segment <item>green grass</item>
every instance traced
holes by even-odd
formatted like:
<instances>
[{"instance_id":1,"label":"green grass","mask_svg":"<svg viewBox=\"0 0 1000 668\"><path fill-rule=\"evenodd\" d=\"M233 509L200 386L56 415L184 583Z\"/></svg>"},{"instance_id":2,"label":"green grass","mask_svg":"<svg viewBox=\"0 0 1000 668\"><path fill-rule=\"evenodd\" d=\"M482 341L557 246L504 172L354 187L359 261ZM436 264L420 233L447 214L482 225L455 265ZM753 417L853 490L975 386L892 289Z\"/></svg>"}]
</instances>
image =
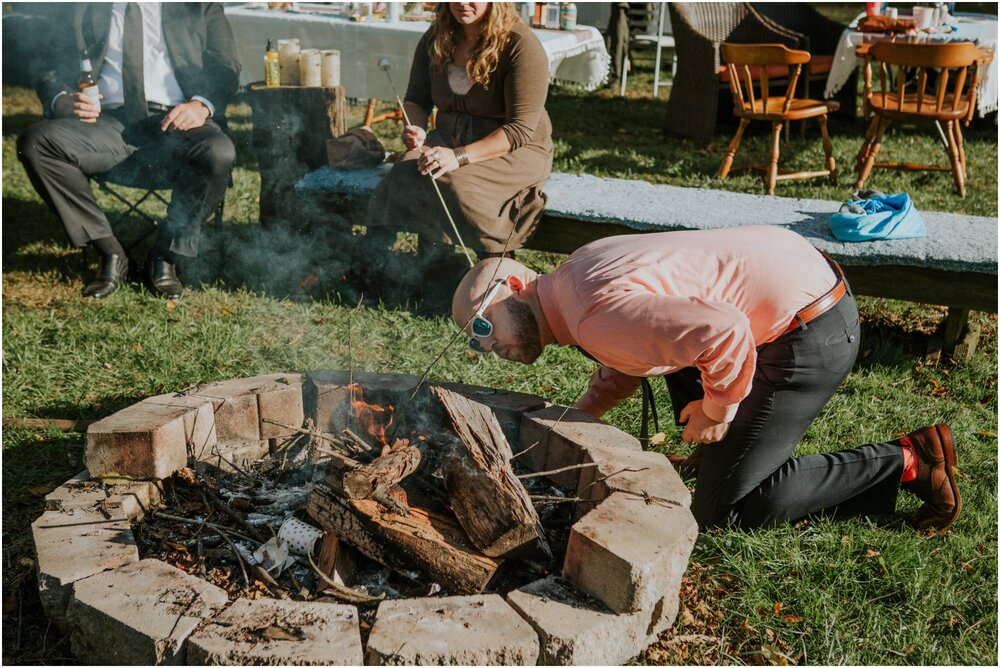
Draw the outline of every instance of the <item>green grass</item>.
<instances>
[{"instance_id":1,"label":"green grass","mask_svg":"<svg viewBox=\"0 0 1000 668\"><path fill-rule=\"evenodd\" d=\"M765 531L711 531L699 537L684 584L683 611L675 628L641 658L645 663L997 664L997 317L975 314L984 331L977 352L965 363L924 364L922 355L927 335L942 318L938 307L862 298L863 349L855 370L806 435L800 454L835 450L885 438L940 419L951 423L958 440L964 513L952 531L942 535L915 533L902 520L917 504L901 493L898 516L885 522L814 520ZM3 417L100 418L143 397L205 381L266 372L343 368L422 373L454 329L448 319L407 304L369 305L350 315L358 293L345 271L353 243L315 228L307 238L261 230L256 223L259 180L249 138L249 106L236 104L229 110L240 155L232 189L227 192L225 237L210 238L201 275L209 282L191 291L173 308L132 286L104 303L83 302L78 293L90 271L31 187L14 154L15 137L40 111L29 90L3 89ZM728 137L722 129L709 147L665 138L659 133L664 101L651 99L651 58L640 55L624 101L605 91L589 95L553 90L547 107L555 125L557 170L762 193L759 179L739 176L720 183L713 175ZM67 640L45 620L38 602L29 523L42 512L44 493L82 469L83 437L73 433L8 427L3 432L3 658L5 663L73 663ZM551 348L531 367L473 355L462 344L448 351L433 369L432 377L534 392L554 402L571 403L584 389L593 364L571 350ZM919 207L997 216L997 145L995 125L969 131L969 197L956 198L949 176L878 173L878 187L911 192ZM906 160L946 160L934 136L924 130L904 127L891 133L885 149ZM839 188L822 181L778 185L779 196L843 199L850 190L846 174ZM832 123L838 162L849 165L865 128L858 120ZM786 151L793 166L821 163L815 132L800 140L795 133ZM637 433L641 403L636 396L609 413L608 422ZM560 256L524 252L525 261L538 268L552 268ZM685 453L677 429L666 425L665 453ZM750 137L745 154L763 155L763 137ZM391 123L378 128L390 147L399 147ZM658 401L665 411L668 399L658 383Z\"/></svg>"}]
</instances>

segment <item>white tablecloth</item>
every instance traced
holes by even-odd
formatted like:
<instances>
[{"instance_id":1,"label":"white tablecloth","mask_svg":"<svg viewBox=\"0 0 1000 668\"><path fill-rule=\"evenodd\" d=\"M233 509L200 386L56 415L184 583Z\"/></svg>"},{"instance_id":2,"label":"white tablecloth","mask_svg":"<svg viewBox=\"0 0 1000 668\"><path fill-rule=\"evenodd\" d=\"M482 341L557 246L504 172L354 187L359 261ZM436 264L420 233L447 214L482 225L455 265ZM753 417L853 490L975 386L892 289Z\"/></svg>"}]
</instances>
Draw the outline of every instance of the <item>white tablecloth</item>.
<instances>
[{"instance_id":1,"label":"white tablecloth","mask_svg":"<svg viewBox=\"0 0 1000 668\"><path fill-rule=\"evenodd\" d=\"M252 5L225 6L225 13L233 31L242 66L241 84L264 80L263 63L267 39L299 38L302 48L338 49L341 53L341 81L348 97L390 99L394 97L387 78L377 67L378 59L389 58L392 64L392 76L400 95L404 96L413 55L420 38L430 26L429 22L403 21L391 23L383 21L357 22L331 15L278 11ZM550 83L591 90L598 88L607 80L610 58L600 32L592 26L578 26L577 31L533 30L548 54Z\"/></svg>"},{"instance_id":2,"label":"white tablecloth","mask_svg":"<svg viewBox=\"0 0 1000 668\"><path fill-rule=\"evenodd\" d=\"M826 83L825 98L831 98L846 84L855 68L863 63L855 54L855 50L866 41L870 42L884 39L885 36L862 33L852 29L857 23L857 17L850 27L843 32L834 56L834 60ZM998 20L984 17L956 17L956 31L951 33L926 37L926 44L945 41L976 41L979 46L997 48ZM981 116L998 109L998 84L1000 84L1000 71L996 56L981 75L977 100L977 112Z\"/></svg>"}]
</instances>

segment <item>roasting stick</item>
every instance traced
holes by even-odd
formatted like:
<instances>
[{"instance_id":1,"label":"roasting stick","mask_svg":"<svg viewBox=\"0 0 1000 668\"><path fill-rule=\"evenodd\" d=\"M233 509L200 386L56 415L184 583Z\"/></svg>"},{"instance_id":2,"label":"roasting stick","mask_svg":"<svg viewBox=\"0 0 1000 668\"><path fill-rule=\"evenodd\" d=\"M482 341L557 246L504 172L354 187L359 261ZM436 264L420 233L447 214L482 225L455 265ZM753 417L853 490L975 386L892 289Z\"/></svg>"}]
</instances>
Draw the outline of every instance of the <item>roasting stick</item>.
<instances>
[{"instance_id":1,"label":"roasting stick","mask_svg":"<svg viewBox=\"0 0 1000 668\"><path fill-rule=\"evenodd\" d=\"M435 191L456 236L471 267L475 266L473 259L459 232L456 224L451 214L435 179L431 176L431 181ZM391 63L388 58L381 58L378 62L378 67L386 74L400 110L407 126L411 125L409 118L402 101L399 96L390 73ZM418 148L422 156L424 150L424 145L422 143Z\"/></svg>"}]
</instances>

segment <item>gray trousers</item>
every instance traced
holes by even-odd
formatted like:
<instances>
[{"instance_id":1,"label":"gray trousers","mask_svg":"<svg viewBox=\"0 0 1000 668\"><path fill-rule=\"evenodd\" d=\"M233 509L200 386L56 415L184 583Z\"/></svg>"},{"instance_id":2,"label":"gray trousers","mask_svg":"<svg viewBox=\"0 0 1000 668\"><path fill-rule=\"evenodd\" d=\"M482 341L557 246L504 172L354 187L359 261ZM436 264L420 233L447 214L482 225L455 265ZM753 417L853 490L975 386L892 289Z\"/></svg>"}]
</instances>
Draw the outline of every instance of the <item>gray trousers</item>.
<instances>
[{"instance_id":1,"label":"gray trousers","mask_svg":"<svg viewBox=\"0 0 1000 668\"><path fill-rule=\"evenodd\" d=\"M702 527L729 525L741 528L769 526L819 513L834 513L839 517L893 513L905 459L897 442L870 444L852 450L790 458L802 437L852 368L860 345L859 315L853 297L848 293L836 306L810 323L759 348L751 393L742 401L723 441L704 445L691 511ZM703 396L698 371L690 367L665 377L676 417L686 404Z\"/></svg>"},{"instance_id":2,"label":"gray trousers","mask_svg":"<svg viewBox=\"0 0 1000 668\"><path fill-rule=\"evenodd\" d=\"M114 236L109 221L95 200L88 177L105 172L120 164L142 182L171 183L173 191L166 220L158 226L156 247L185 256L197 257L202 222L214 211L222 200L235 159L235 148L232 141L211 118L201 128L185 131L160 132L159 127L164 113L153 114L143 121L126 126L110 113L103 113L93 125L74 119L46 119L32 125L18 138L18 155L34 187L63 224L71 242L80 248L92 241Z\"/></svg>"}]
</instances>

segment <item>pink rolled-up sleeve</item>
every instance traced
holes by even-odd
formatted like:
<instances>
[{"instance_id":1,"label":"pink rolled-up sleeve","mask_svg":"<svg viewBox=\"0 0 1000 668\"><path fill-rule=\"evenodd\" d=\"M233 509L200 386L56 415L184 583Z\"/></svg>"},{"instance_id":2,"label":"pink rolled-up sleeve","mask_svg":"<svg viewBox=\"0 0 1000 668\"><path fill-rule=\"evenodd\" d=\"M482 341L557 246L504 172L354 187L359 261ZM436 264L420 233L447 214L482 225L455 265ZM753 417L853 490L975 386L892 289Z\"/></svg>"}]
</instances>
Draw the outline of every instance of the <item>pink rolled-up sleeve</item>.
<instances>
[{"instance_id":1,"label":"pink rolled-up sleeve","mask_svg":"<svg viewBox=\"0 0 1000 668\"><path fill-rule=\"evenodd\" d=\"M629 395L639 383L637 378L662 375L687 367L696 367L701 373L704 392L703 409L708 417L718 422L731 422L740 402L750 393L756 362L756 350L749 320L741 310L727 304L695 298L677 297L636 291L621 293L595 306L579 325L580 345L621 376L634 378L631 382L612 374L591 381L590 388L577 404L584 410L605 411Z\"/></svg>"},{"instance_id":2,"label":"pink rolled-up sleeve","mask_svg":"<svg viewBox=\"0 0 1000 668\"><path fill-rule=\"evenodd\" d=\"M601 366L594 373L590 379L587 391L573 406L597 418L602 417L606 412L631 395L639 386L641 382L640 378L625 374L605 366Z\"/></svg>"}]
</instances>

